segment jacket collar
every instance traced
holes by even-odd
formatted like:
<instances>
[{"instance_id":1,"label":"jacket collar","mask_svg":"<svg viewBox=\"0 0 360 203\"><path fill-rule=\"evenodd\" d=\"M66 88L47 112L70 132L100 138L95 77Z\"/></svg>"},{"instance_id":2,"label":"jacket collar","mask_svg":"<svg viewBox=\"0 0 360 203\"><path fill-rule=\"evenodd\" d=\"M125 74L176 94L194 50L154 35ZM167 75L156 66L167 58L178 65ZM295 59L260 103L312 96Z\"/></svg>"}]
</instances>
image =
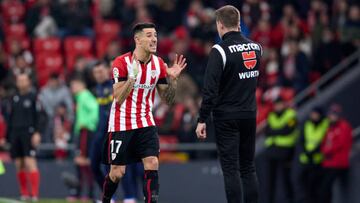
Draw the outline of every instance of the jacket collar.
<instances>
[{"instance_id":1,"label":"jacket collar","mask_svg":"<svg viewBox=\"0 0 360 203\"><path fill-rule=\"evenodd\" d=\"M226 33L222 36L222 40L224 40L232 36L240 34L240 32L238 31L230 31Z\"/></svg>"}]
</instances>

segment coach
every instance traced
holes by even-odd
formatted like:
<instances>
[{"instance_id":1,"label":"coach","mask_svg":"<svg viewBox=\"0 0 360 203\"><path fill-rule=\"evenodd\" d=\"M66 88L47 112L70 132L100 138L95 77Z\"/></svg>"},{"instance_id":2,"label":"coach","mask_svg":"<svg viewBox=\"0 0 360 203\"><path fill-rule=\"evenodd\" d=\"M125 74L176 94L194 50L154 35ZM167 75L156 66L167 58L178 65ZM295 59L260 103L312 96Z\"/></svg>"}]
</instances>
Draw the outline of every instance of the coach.
<instances>
[{"instance_id":1,"label":"coach","mask_svg":"<svg viewBox=\"0 0 360 203\"><path fill-rule=\"evenodd\" d=\"M206 122L209 118L212 111L215 129L216 142L220 158L220 161L224 176L225 188L228 203L253 203L258 202L258 185L254 162L256 123L256 108L255 93L262 49L260 45L244 37L240 31L240 12L234 6L224 6L216 11L216 23L218 34L222 38L222 42L213 46L209 56L204 82L203 95L203 99L196 131L198 139L205 139L207 135L206 132Z\"/></svg>"}]
</instances>

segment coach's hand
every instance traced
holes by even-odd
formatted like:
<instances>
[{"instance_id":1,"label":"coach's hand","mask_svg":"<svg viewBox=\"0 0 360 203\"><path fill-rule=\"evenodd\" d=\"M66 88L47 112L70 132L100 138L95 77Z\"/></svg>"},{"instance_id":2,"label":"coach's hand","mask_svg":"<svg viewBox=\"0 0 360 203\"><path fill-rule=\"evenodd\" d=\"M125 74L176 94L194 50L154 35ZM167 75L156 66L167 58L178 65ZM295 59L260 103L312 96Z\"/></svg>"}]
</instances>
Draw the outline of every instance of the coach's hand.
<instances>
[{"instance_id":1,"label":"coach's hand","mask_svg":"<svg viewBox=\"0 0 360 203\"><path fill-rule=\"evenodd\" d=\"M36 132L32 135L31 141L34 148L35 148L40 144L41 140L41 138L40 133Z\"/></svg>"},{"instance_id":2,"label":"coach's hand","mask_svg":"<svg viewBox=\"0 0 360 203\"><path fill-rule=\"evenodd\" d=\"M187 66L186 59L183 55L178 56L177 54L176 54L174 62L171 68L166 68L166 70L167 74L170 79L177 79L184 68Z\"/></svg>"},{"instance_id":3,"label":"coach's hand","mask_svg":"<svg viewBox=\"0 0 360 203\"><path fill-rule=\"evenodd\" d=\"M206 131L206 123L198 123L196 130L196 132L198 139L206 139L207 136Z\"/></svg>"}]
</instances>

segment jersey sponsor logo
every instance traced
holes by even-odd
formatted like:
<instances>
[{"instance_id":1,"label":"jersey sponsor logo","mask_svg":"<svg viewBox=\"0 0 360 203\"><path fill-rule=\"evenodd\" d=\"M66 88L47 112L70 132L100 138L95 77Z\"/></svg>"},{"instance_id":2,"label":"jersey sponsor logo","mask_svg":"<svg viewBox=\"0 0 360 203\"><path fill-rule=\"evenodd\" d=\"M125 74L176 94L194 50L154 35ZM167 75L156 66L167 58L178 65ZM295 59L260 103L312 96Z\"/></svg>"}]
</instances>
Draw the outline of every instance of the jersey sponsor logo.
<instances>
[{"instance_id":1,"label":"jersey sponsor logo","mask_svg":"<svg viewBox=\"0 0 360 203\"><path fill-rule=\"evenodd\" d=\"M261 51L261 49L259 45L255 43L249 43L245 44L240 44L228 46L229 49L231 53L238 52L248 51L255 50Z\"/></svg>"},{"instance_id":2,"label":"jersey sponsor logo","mask_svg":"<svg viewBox=\"0 0 360 203\"><path fill-rule=\"evenodd\" d=\"M148 85L146 84L134 84L133 88L134 86L135 90L136 88L143 89L153 89L155 86L155 84Z\"/></svg>"},{"instance_id":3,"label":"jersey sponsor logo","mask_svg":"<svg viewBox=\"0 0 360 203\"><path fill-rule=\"evenodd\" d=\"M253 71L243 72L239 73L240 80L241 79L247 79L257 77L259 76L259 71L255 70L257 71Z\"/></svg>"},{"instance_id":4,"label":"jersey sponsor logo","mask_svg":"<svg viewBox=\"0 0 360 203\"><path fill-rule=\"evenodd\" d=\"M242 52L242 57L244 61L244 66L248 69L250 70L254 68L256 65L257 64L256 55L255 51L250 51L246 52Z\"/></svg>"}]
</instances>

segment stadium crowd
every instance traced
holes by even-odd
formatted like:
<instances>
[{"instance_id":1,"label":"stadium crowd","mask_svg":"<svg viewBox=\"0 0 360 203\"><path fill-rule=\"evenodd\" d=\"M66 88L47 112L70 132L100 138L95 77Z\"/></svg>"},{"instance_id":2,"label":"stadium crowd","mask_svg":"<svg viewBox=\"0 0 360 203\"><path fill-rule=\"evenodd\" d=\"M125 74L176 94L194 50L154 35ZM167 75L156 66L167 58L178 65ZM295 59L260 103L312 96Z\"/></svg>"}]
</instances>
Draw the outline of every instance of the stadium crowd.
<instances>
[{"instance_id":1,"label":"stadium crowd","mask_svg":"<svg viewBox=\"0 0 360 203\"><path fill-rule=\"evenodd\" d=\"M154 108L154 117L159 129L160 141L164 143L181 143L196 142L195 130L201 99L200 95L208 54L214 44L221 39L217 36L214 15L215 9L226 4L231 4L239 8L241 15L241 32L262 45L264 51L261 63L261 67L257 92L258 112L257 122L270 121L267 116L276 110L278 101L291 101L295 95L325 74L338 63L360 47L360 6L357 1L337 0L324 1L320 0L294 0L290 1L260 0L210 0L206 1L194 0L0 0L0 146L5 146L11 101L17 90L16 86L17 76L23 73L29 75L32 86L31 90L36 94L47 122L41 129L41 142L54 144L55 150L49 155L58 159L65 159L69 157L67 149L69 144L74 143L74 132L78 130L76 124L78 117L75 108L77 101L73 93L77 92L75 87L70 87L70 82L74 75L84 78L87 89L97 96L98 80L94 68L102 64L106 74L110 75L111 62L115 57L133 49L131 28L138 22L151 21L157 25L158 37L158 55L168 61L172 61L176 53L186 55L188 67L179 80L178 90L175 104L169 106L157 99ZM108 98L103 96L96 98L99 104L106 103ZM275 165L273 159L279 158L269 157L269 168ZM333 171L328 170L328 179L334 177ZM267 147L271 148L275 141L268 141ZM267 128L265 133L271 137L271 129ZM324 150L331 150L323 144ZM331 162L325 167L332 168ZM287 157L279 160L289 161Z\"/></svg>"}]
</instances>

